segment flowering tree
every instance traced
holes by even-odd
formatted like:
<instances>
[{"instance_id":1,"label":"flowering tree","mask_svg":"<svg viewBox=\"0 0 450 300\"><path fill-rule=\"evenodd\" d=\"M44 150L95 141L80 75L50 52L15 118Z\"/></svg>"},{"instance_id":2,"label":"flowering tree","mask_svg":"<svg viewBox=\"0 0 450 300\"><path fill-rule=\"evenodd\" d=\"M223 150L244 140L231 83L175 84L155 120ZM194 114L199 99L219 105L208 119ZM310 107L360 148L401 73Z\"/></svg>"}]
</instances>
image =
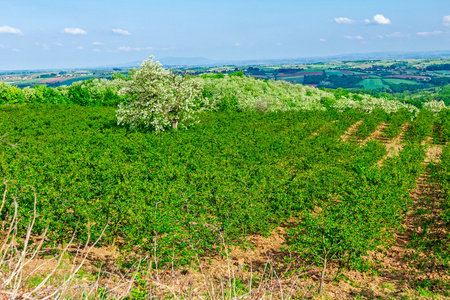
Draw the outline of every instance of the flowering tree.
<instances>
[{"instance_id":1,"label":"flowering tree","mask_svg":"<svg viewBox=\"0 0 450 300\"><path fill-rule=\"evenodd\" d=\"M175 74L169 70L164 69L159 62L153 62L153 56L150 56L131 76L132 78L129 86L122 88L118 93L128 96L128 100L124 104L120 104L116 115L118 120L119 125L129 124L132 128L141 125L148 127L152 127L157 131L164 130L171 125L174 129L178 129L178 124L186 126L188 122L196 120L196 112L198 112L201 106L200 89L201 86L197 79L186 76L180 76Z\"/></svg>"}]
</instances>

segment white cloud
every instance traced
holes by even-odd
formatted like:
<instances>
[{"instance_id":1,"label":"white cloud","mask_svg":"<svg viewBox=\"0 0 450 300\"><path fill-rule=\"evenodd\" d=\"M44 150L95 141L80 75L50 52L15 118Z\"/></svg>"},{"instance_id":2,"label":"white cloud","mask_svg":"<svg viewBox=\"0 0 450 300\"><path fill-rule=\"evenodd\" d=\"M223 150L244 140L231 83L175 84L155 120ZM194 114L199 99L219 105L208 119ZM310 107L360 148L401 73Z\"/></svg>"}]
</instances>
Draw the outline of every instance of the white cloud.
<instances>
[{"instance_id":1,"label":"white cloud","mask_svg":"<svg viewBox=\"0 0 450 300\"><path fill-rule=\"evenodd\" d=\"M22 52L22 51L16 48L13 48L12 51L15 52Z\"/></svg>"},{"instance_id":2,"label":"white cloud","mask_svg":"<svg viewBox=\"0 0 450 300\"><path fill-rule=\"evenodd\" d=\"M348 39L363 40L365 39L361 36L359 35L356 36L344 36L344 38Z\"/></svg>"},{"instance_id":3,"label":"white cloud","mask_svg":"<svg viewBox=\"0 0 450 300\"><path fill-rule=\"evenodd\" d=\"M2 44L0 44L0 48L6 48L6 46Z\"/></svg>"},{"instance_id":4,"label":"white cloud","mask_svg":"<svg viewBox=\"0 0 450 300\"><path fill-rule=\"evenodd\" d=\"M340 18L335 18L334 21L339 24L349 24L354 23L354 20L344 17L338 17Z\"/></svg>"},{"instance_id":5,"label":"white cloud","mask_svg":"<svg viewBox=\"0 0 450 300\"><path fill-rule=\"evenodd\" d=\"M163 51L172 50L176 50L176 47L175 47L171 46L173 47L167 47L159 49L161 50L165 50Z\"/></svg>"},{"instance_id":6,"label":"white cloud","mask_svg":"<svg viewBox=\"0 0 450 300\"><path fill-rule=\"evenodd\" d=\"M397 38L403 37L403 34L400 32L393 32L395 33L384 35L389 38L394 38L399 37Z\"/></svg>"},{"instance_id":7,"label":"white cloud","mask_svg":"<svg viewBox=\"0 0 450 300\"><path fill-rule=\"evenodd\" d=\"M151 47L135 47L135 48L127 46L123 46L118 48L119 51L139 51L148 50L152 50L155 48Z\"/></svg>"},{"instance_id":8,"label":"white cloud","mask_svg":"<svg viewBox=\"0 0 450 300\"><path fill-rule=\"evenodd\" d=\"M22 31L20 29L11 27L6 25L4 26L0 26L0 33L5 33L19 35L23 35Z\"/></svg>"},{"instance_id":9,"label":"white cloud","mask_svg":"<svg viewBox=\"0 0 450 300\"><path fill-rule=\"evenodd\" d=\"M123 35L131 35L131 33L129 31L121 29L112 29L112 31L114 34Z\"/></svg>"},{"instance_id":10,"label":"white cloud","mask_svg":"<svg viewBox=\"0 0 450 300\"><path fill-rule=\"evenodd\" d=\"M321 43L322 42L326 42L327 40L323 38L320 38Z\"/></svg>"},{"instance_id":11,"label":"white cloud","mask_svg":"<svg viewBox=\"0 0 450 300\"><path fill-rule=\"evenodd\" d=\"M237 42L235 44L234 42L234 46L238 47L241 46L241 43Z\"/></svg>"},{"instance_id":12,"label":"white cloud","mask_svg":"<svg viewBox=\"0 0 450 300\"><path fill-rule=\"evenodd\" d=\"M411 36L410 34L399 32L395 32L393 33L384 35L378 34L376 38L380 39L389 38L410 38Z\"/></svg>"},{"instance_id":13,"label":"white cloud","mask_svg":"<svg viewBox=\"0 0 450 300\"><path fill-rule=\"evenodd\" d=\"M95 45L100 46L104 45L104 43L98 42L94 42L91 44Z\"/></svg>"},{"instance_id":14,"label":"white cloud","mask_svg":"<svg viewBox=\"0 0 450 300\"><path fill-rule=\"evenodd\" d=\"M444 16L442 22L443 25L446 26L450 26L450 15L446 16Z\"/></svg>"},{"instance_id":15,"label":"white cloud","mask_svg":"<svg viewBox=\"0 0 450 300\"><path fill-rule=\"evenodd\" d=\"M365 18L364 23L369 24L372 22L368 19L366 19Z\"/></svg>"},{"instance_id":16,"label":"white cloud","mask_svg":"<svg viewBox=\"0 0 450 300\"><path fill-rule=\"evenodd\" d=\"M80 28L65 28L63 31L64 33L72 35L86 35L87 33L86 31Z\"/></svg>"},{"instance_id":17,"label":"white cloud","mask_svg":"<svg viewBox=\"0 0 450 300\"><path fill-rule=\"evenodd\" d=\"M35 42L35 44L34 42L35 46L41 48L43 50L48 50L51 48L45 43L40 44L39 42Z\"/></svg>"},{"instance_id":18,"label":"white cloud","mask_svg":"<svg viewBox=\"0 0 450 300\"><path fill-rule=\"evenodd\" d=\"M63 44L59 42L55 42L54 45L58 47L62 47L63 45Z\"/></svg>"},{"instance_id":19,"label":"white cloud","mask_svg":"<svg viewBox=\"0 0 450 300\"><path fill-rule=\"evenodd\" d=\"M425 37L432 36L436 36L442 34L442 31L434 31L430 32L417 32L417 35Z\"/></svg>"},{"instance_id":20,"label":"white cloud","mask_svg":"<svg viewBox=\"0 0 450 300\"><path fill-rule=\"evenodd\" d=\"M42 48L42 50L49 50L50 48L46 43L42 43L42 44L38 42L34 42L34 45L37 47Z\"/></svg>"},{"instance_id":21,"label":"white cloud","mask_svg":"<svg viewBox=\"0 0 450 300\"><path fill-rule=\"evenodd\" d=\"M101 52L101 50L99 49L93 49L93 52Z\"/></svg>"},{"instance_id":22,"label":"white cloud","mask_svg":"<svg viewBox=\"0 0 450 300\"><path fill-rule=\"evenodd\" d=\"M390 19L387 18L382 15L378 14L374 16L373 19L375 23L385 25L391 24L391 23Z\"/></svg>"},{"instance_id":23,"label":"white cloud","mask_svg":"<svg viewBox=\"0 0 450 300\"><path fill-rule=\"evenodd\" d=\"M78 46L77 48L78 50L82 50L85 49L81 46Z\"/></svg>"}]
</instances>

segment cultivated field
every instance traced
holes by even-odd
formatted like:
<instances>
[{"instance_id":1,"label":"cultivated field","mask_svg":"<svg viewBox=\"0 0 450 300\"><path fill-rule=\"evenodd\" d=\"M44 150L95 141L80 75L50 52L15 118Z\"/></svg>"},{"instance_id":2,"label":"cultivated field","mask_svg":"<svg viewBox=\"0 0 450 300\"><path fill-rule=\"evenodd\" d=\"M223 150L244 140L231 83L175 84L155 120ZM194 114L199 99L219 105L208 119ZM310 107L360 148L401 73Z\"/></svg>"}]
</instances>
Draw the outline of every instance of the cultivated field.
<instances>
[{"instance_id":1,"label":"cultivated field","mask_svg":"<svg viewBox=\"0 0 450 300\"><path fill-rule=\"evenodd\" d=\"M47 229L43 255L57 245L65 246L76 231L74 244L82 243L101 237L95 248L85 256L85 271L74 282L94 280L96 293L113 288L113 282L121 278L125 288L107 296L120 298L121 293L132 293L134 299L151 295L184 298L248 296L257 299L270 295L276 298L316 298L319 285L323 277L323 295L328 298L448 298L448 246L450 149L447 145L450 135L448 110L436 114L423 109L417 116L403 110L390 114L378 109L369 114L351 110L340 113L333 111L247 112L211 112L203 114L198 125L186 131L171 131L156 135L152 132L116 127L113 108L31 104L0 106L0 131L8 133L7 140L12 143L20 139L20 147L6 147L1 154L1 174L9 183L2 215L5 223L17 204L21 220L31 220L35 198L28 185L36 189L36 218L33 233L36 239ZM43 269L22 282L21 292L43 280L49 269ZM75 247L68 250L66 268L71 268L70 258L77 252ZM45 285L40 295L48 294L51 288ZM25 230L26 223L19 223L19 234ZM146 266L136 274L137 265ZM101 269L109 270L103 275L97 272Z\"/></svg>"},{"instance_id":2,"label":"cultivated field","mask_svg":"<svg viewBox=\"0 0 450 300\"><path fill-rule=\"evenodd\" d=\"M417 82L409 80L397 79L384 79L384 81L390 84L412 84L414 85L419 84Z\"/></svg>"},{"instance_id":3,"label":"cultivated field","mask_svg":"<svg viewBox=\"0 0 450 300\"><path fill-rule=\"evenodd\" d=\"M389 86L385 85L381 79L365 79L358 84L364 86L365 89L378 89Z\"/></svg>"}]
</instances>

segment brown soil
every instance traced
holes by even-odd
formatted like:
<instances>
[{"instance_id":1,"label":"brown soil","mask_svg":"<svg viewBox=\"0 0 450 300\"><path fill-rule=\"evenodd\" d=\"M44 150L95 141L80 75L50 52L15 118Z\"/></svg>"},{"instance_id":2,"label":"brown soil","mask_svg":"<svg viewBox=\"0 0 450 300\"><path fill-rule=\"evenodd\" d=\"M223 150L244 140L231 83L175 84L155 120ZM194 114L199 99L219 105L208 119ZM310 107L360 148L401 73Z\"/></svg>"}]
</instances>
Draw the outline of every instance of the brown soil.
<instances>
[{"instance_id":1,"label":"brown soil","mask_svg":"<svg viewBox=\"0 0 450 300\"><path fill-rule=\"evenodd\" d=\"M362 123L363 121L361 120L355 123L351 126L349 128L344 134L344 135L341 136L341 140L345 142L346 142L352 139L357 131L359 127Z\"/></svg>"},{"instance_id":2,"label":"brown soil","mask_svg":"<svg viewBox=\"0 0 450 300\"><path fill-rule=\"evenodd\" d=\"M378 126L374 132L361 143L362 146L368 144L366 143L372 140L386 141L386 139L383 135L383 130L387 127L387 123L385 121Z\"/></svg>"},{"instance_id":3,"label":"brown soil","mask_svg":"<svg viewBox=\"0 0 450 300\"><path fill-rule=\"evenodd\" d=\"M77 269L81 266L70 285L71 287L66 290L65 295L71 298L78 297L84 293L94 292L98 287L112 291L110 294L117 298L122 298L127 295L130 287L130 275L125 276L117 267L117 259L121 256L117 250L110 247L94 247L90 250L89 247L70 245L65 253L60 260L62 248L56 249L52 249L48 248L40 250L36 258L30 259L27 255L26 263L23 267L21 272L24 284L28 286L30 282L36 282L27 288L23 288L19 290L20 294L17 299L28 299L25 294L29 292L51 273L51 279L39 291L38 296L43 297L51 295L56 287L60 287L68 277L75 273ZM0 271L0 300L2 294L7 296L11 294L9 291L4 291L1 286L2 281L6 279L6 275ZM37 245L42 237L35 237L30 247ZM100 270L104 274L100 277L97 276ZM12 267L16 265L16 261L13 261Z\"/></svg>"},{"instance_id":4,"label":"brown soil","mask_svg":"<svg viewBox=\"0 0 450 300\"><path fill-rule=\"evenodd\" d=\"M433 139L429 136L422 144L423 146L427 146L426 149L426 157L424 163L425 164L433 163L436 164L440 161L440 157L442 153L443 149L443 145L433 145Z\"/></svg>"},{"instance_id":5,"label":"brown soil","mask_svg":"<svg viewBox=\"0 0 450 300\"><path fill-rule=\"evenodd\" d=\"M395 138L389 141L385 142L387 153L377 164L378 166L382 166L384 162L387 158L397 156L399 153L403 148L403 147L401 143L404 137L404 136L408 129L409 125L409 123L407 123L402 126L402 130L400 134Z\"/></svg>"},{"instance_id":6,"label":"brown soil","mask_svg":"<svg viewBox=\"0 0 450 300\"><path fill-rule=\"evenodd\" d=\"M403 284L404 288L408 282L424 280L437 280L450 281L450 275L447 269L434 254L431 247L420 249L420 247L413 247L417 250L408 249L407 245L413 245L419 241L424 245L425 243L434 244L438 241L444 239L448 233L440 217L442 211L440 207L444 195L442 195L438 185L430 181L429 168L422 177L417 179L417 187L411 193L411 197L414 202L413 206L405 216L403 227L403 232L397 234L397 245L390 250L394 257L405 266L397 266L394 270L397 277L404 280ZM422 165L427 165L431 162L437 164L440 160L440 156L442 152L442 146L430 145L426 148L426 157ZM428 139L428 143L432 143L432 139Z\"/></svg>"}]
</instances>

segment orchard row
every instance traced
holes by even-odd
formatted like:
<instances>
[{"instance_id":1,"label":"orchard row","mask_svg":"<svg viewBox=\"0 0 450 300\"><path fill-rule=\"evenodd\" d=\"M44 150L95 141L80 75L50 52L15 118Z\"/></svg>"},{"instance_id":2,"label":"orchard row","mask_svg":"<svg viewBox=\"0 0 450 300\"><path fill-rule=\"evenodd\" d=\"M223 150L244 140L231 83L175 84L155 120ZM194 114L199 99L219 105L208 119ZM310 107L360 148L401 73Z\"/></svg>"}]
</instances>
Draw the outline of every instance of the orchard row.
<instances>
[{"instance_id":1,"label":"orchard row","mask_svg":"<svg viewBox=\"0 0 450 300\"><path fill-rule=\"evenodd\" d=\"M103 244L113 244L120 240L120 248L144 251L157 251L160 257L168 261L174 257L178 263L188 263L196 252L202 255L219 252L222 238L229 244L245 244L247 235L256 234L270 234L271 230L290 220L288 246L294 251L311 259L324 258L323 249L343 263L361 266L361 256L383 245L388 246L411 203L409 193L424 170L425 147L421 142L430 136L443 145L450 139L450 118L448 109L437 114L423 109L418 115L405 109L391 114L377 108L369 115L356 109L340 113L330 110L270 112L205 112L200 117L201 122L188 130L169 131L156 135L150 131L134 130L116 126L115 111L112 107L85 107L73 105L29 105L4 105L0 107L0 132L9 134L6 138L11 142L20 141L19 150L23 157L10 148L0 152L0 175L9 180L10 190L18 200L20 213L24 221L31 218L34 197L28 186L33 186L38 193L38 218L35 228L42 231L48 227L49 241L57 244L67 242L76 230L78 240L85 240L89 231L94 238L106 227ZM399 135L405 123L409 123L400 154L388 158L385 145L375 140L362 145L359 141L369 136L383 121L387 124L382 135L390 139ZM440 172L444 189L448 192L448 146ZM341 138L348 129L362 120L352 139L345 142ZM13 209L11 196L1 218L7 218L7 212ZM382 166L376 163L384 159Z\"/></svg>"}]
</instances>

